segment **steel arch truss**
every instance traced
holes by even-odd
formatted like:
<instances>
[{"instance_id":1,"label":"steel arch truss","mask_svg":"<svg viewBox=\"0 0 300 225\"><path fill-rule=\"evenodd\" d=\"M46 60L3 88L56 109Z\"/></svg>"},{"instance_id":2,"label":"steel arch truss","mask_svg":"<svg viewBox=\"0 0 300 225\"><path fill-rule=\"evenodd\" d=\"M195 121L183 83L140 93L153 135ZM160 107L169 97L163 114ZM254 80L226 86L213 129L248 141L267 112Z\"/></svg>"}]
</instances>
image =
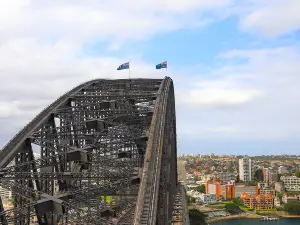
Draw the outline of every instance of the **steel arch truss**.
<instances>
[{"instance_id":1,"label":"steel arch truss","mask_svg":"<svg viewBox=\"0 0 300 225\"><path fill-rule=\"evenodd\" d=\"M175 106L173 82L167 76L165 79L93 80L80 85L63 95L38 115L5 146L0 152L0 187L12 190L14 202L13 208L4 210L3 204L4 200L0 198L0 224L7 224L30 225L34 218L42 225L57 224L166 224L172 220L172 209L177 183L176 142L176 129ZM34 154L37 149L40 153L40 157L35 159Z\"/></svg>"}]
</instances>

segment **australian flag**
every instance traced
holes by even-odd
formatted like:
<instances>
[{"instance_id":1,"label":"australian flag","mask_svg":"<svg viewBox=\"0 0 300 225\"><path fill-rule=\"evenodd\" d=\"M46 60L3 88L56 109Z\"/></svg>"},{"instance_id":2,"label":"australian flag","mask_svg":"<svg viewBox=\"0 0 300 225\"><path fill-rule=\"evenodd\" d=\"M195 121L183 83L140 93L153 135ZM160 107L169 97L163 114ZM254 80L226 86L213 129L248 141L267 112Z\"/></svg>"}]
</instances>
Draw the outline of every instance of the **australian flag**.
<instances>
[{"instance_id":1,"label":"australian flag","mask_svg":"<svg viewBox=\"0 0 300 225\"><path fill-rule=\"evenodd\" d=\"M167 67L167 61L163 62L159 64L156 65L156 69L168 68Z\"/></svg>"},{"instance_id":2,"label":"australian flag","mask_svg":"<svg viewBox=\"0 0 300 225\"><path fill-rule=\"evenodd\" d=\"M129 62L125 62L127 63L124 63L117 68L117 70L129 69Z\"/></svg>"}]
</instances>

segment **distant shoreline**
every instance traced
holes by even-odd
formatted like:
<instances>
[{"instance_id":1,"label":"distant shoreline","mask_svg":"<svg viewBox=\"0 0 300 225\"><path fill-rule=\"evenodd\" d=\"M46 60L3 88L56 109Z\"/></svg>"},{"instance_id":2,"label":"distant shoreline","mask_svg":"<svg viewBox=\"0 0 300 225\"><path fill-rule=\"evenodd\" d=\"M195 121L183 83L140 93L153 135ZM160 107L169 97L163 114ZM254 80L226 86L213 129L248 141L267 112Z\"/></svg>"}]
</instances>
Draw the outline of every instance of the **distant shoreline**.
<instances>
[{"instance_id":1,"label":"distant shoreline","mask_svg":"<svg viewBox=\"0 0 300 225\"><path fill-rule=\"evenodd\" d=\"M277 215L278 217L283 218L296 218L300 219L300 215Z\"/></svg>"},{"instance_id":2,"label":"distant shoreline","mask_svg":"<svg viewBox=\"0 0 300 225\"><path fill-rule=\"evenodd\" d=\"M209 224L215 222L228 220L239 219L259 219L264 215L251 214L247 214L249 215L233 215L225 217L218 217L207 220L207 221ZM280 218L289 218L300 219L300 215L275 215L278 216Z\"/></svg>"}]
</instances>

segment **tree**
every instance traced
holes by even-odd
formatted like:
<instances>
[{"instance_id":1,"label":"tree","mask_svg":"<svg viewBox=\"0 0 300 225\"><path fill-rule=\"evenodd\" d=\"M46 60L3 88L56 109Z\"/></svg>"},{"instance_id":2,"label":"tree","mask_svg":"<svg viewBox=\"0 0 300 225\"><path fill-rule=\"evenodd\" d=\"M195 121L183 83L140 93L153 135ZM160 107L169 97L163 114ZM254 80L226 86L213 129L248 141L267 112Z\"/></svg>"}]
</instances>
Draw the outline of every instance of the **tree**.
<instances>
[{"instance_id":1,"label":"tree","mask_svg":"<svg viewBox=\"0 0 300 225\"><path fill-rule=\"evenodd\" d=\"M278 192L277 191L276 196L280 199L280 203L282 203L282 200L283 194Z\"/></svg>"},{"instance_id":2,"label":"tree","mask_svg":"<svg viewBox=\"0 0 300 225\"><path fill-rule=\"evenodd\" d=\"M225 205L225 209L226 211L237 210L241 208L237 205L238 204L233 203L228 203Z\"/></svg>"},{"instance_id":3,"label":"tree","mask_svg":"<svg viewBox=\"0 0 300 225\"><path fill-rule=\"evenodd\" d=\"M240 179L238 174L236 178L236 183L240 183Z\"/></svg>"},{"instance_id":4,"label":"tree","mask_svg":"<svg viewBox=\"0 0 300 225\"><path fill-rule=\"evenodd\" d=\"M278 173L277 172L277 177L276 181L279 182L280 182L280 177L283 175Z\"/></svg>"},{"instance_id":5,"label":"tree","mask_svg":"<svg viewBox=\"0 0 300 225\"><path fill-rule=\"evenodd\" d=\"M218 165L218 162L217 164L214 160L211 165L215 167L219 166Z\"/></svg>"},{"instance_id":6,"label":"tree","mask_svg":"<svg viewBox=\"0 0 300 225\"><path fill-rule=\"evenodd\" d=\"M262 169L257 169L255 172L254 176L254 180L257 181L263 181L263 173Z\"/></svg>"},{"instance_id":7,"label":"tree","mask_svg":"<svg viewBox=\"0 0 300 225\"><path fill-rule=\"evenodd\" d=\"M284 206L284 210L292 214L300 215L300 202L296 201L291 201L287 203Z\"/></svg>"},{"instance_id":8,"label":"tree","mask_svg":"<svg viewBox=\"0 0 300 225\"><path fill-rule=\"evenodd\" d=\"M203 184L198 186L194 189L197 191L201 193L205 193L206 191L205 185Z\"/></svg>"},{"instance_id":9,"label":"tree","mask_svg":"<svg viewBox=\"0 0 300 225\"><path fill-rule=\"evenodd\" d=\"M228 170L229 173L233 173L234 171L233 164L234 163L230 162Z\"/></svg>"},{"instance_id":10,"label":"tree","mask_svg":"<svg viewBox=\"0 0 300 225\"><path fill-rule=\"evenodd\" d=\"M191 203L195 203L196 202L196 198L189 196L187 196L187 200L189 204Z\"/></svg>"},{"instance_id":11,"label":"tree","mask_svg":"<svg viewBox=\"0 0 300 225\"><path fill-rule=\"evenodd\" d=\"M295 175L299 178L300 178L300 171L297 171Z\"/></svg>"},{"instance_id":12,"label":"tree","mask_svg":"<svg viewBox=\"0 0 300 225\"><path fill-rule=\"evenodd\" d=\"M238 198L235 198L231 201L238 206L239 206L243 205L243 203L240 197L236 197Z\"/></svg>"},{"instance_id":13,"label":"tree","mask_svg":"<svg viewBox=\"0 0 300 225\"><path fill-rule=\"evenodd\" d=\"M193 225L207 225L206 220L205 221L206 215L204 213L199 211L200 210L195 209L191 209L189 210L189 214L190 224Z\"/></svg>"}]
</instances>

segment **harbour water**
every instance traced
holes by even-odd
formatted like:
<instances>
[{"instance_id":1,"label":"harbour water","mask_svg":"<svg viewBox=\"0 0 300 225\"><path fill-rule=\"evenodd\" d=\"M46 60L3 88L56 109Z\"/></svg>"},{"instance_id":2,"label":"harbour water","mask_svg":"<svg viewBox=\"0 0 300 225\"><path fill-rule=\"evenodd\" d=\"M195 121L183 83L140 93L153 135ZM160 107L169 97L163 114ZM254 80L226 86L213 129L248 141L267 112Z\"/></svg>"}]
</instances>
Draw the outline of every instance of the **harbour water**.
<instances>
[{"instance_id":1,"label":"harbour water","mask_svg":"<svg viewBox=\"0 0 300 225\"><path fill-rule=\"evenodd\" d=\"M281 219L277 221L261 221L258 219L241 219L233 220L221 221L209 224L212 225L265 225L263 224L270 225L300 225L300 219L296 219L292 218L294 219Z\"/></svg>"}]
</instances>

